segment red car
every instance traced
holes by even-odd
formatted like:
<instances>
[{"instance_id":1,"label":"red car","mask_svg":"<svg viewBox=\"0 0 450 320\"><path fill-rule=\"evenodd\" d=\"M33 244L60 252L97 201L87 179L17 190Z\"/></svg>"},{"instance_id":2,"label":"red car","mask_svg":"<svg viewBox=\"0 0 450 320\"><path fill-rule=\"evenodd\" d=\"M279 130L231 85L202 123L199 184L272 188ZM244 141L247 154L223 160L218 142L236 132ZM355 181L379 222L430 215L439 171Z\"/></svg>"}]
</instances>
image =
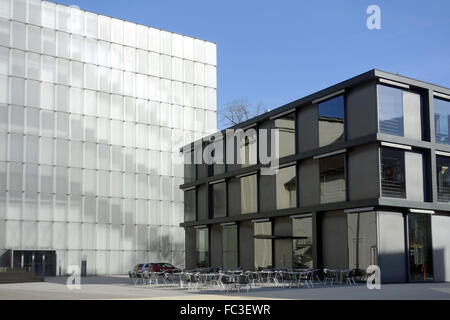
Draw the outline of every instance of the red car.
<instances>
[{"instance_id":1,"label":"red car","mask_svg":"<svg viewBox=\"0 0 450 320\"><path fill-rule=\"evenodd\" d=\"M181 271L181 270L168 263L150 263L150 265L148 269L146 270L149 272L166 272L173 273Z\"/></svg>"}]
</instances>

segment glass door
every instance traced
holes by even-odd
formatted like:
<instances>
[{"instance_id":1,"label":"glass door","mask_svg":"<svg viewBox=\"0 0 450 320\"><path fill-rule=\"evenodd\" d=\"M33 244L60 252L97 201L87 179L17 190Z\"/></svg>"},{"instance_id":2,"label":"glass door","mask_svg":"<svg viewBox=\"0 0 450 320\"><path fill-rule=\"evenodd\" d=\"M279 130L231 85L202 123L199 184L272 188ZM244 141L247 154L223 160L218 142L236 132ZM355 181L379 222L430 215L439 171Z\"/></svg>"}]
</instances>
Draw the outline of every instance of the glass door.
<instances>
[{"instance_id":1,"label":"glass door","mask_svg":"<svg viewBox=\"0 0 450 320\"><path fill-rule=\"evenodd\" d=\"M433 261L432 248L431 225L431 215L425 214L411 214L408 216L409 254L410 281L416 282L419 281L433 281Z\"/></svg>"}]
</instances>

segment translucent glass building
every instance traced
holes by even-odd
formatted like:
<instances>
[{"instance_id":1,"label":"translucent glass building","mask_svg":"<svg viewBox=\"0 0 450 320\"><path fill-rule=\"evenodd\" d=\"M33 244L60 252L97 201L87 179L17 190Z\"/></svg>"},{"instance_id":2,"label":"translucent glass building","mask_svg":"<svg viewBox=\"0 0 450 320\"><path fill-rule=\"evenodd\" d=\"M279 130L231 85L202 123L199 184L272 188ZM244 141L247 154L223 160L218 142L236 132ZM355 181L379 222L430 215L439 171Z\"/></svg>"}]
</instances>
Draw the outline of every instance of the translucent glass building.
<instances>
[{"instance_id":1,"label":"translucent glass building","mask_svg":"<svg viewBox=\"0 0 450 320\"><path fill-rule=\"evenodd\" d=\"M86 265L88 274L123 274L140 262L168 262L182 267L184 263L184 230L180 226L184 218L183 192L179 188L184 178L180 147L217 130L216 67L216 44L52 3L35 0L0 0L0 253L2 266L34 268L47 274L64 274L70 265Z\"/></svg>"}]
</instances>

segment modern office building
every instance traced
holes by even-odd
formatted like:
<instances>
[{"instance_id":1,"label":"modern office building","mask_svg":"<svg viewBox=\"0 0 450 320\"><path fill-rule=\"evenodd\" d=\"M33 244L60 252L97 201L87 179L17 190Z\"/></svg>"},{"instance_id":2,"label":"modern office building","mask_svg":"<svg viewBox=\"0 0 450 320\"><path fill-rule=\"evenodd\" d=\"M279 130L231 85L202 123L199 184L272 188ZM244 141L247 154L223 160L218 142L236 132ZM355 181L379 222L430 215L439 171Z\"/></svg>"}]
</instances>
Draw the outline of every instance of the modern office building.
<instances>
[{"instance_id":1,"label":"modern office building","mask_svg":"<svg viewBox=\"0 0 450 320\"><path fill-rule=\"evenodd\" d=\"M267 267L354 269L366 270L369 265L380 265L382 282L433 281L450 281L450 89L377 70L373 70L240 124L236 128L279 129L280 170L274 175L260 174L264 166L259 162L247 163L249 151L261 149L260 137L249 134L242 140L232 138L235 151L245 155L243 164L185 165L186 182L182 187L185 192L185 221L182 225L186 232L186 264L188 268L205 267L243 268L250 270ZM207 148L211 142L207 138L202 147ZM188 144L186 151L194 146ZM233 148L225 149L225 154Z\"/></svg>"},{"instance_id":2,"label":"modern office building","mask_svg":"<svg viewBox=\"0 0 450 320\"><path fill-rule=\"evenodd\" d=\"M0 0L0 254L2 266L33 268L37 273L54 274L65 273L69 265L87 267L88 274L124 274L137 263L159 261L184 266L184 230L179 226L183 219L183 194L179 188L183 181L183 163L178 151L180 147L217 129L216 108L216 44L53 3L36 0Z\"/></svg>"}]
</instances>

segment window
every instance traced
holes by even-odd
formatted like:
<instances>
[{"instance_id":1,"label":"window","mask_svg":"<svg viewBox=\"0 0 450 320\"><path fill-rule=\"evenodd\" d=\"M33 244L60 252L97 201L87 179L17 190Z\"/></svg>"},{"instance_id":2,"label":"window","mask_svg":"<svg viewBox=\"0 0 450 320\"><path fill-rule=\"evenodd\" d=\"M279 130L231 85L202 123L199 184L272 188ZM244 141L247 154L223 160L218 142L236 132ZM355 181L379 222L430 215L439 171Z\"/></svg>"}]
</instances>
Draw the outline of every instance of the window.
<instances>
[{"instance_id":1,"label":"window","mask_svg":"<svg viewBox=\"0 0 450 320\"><path fill-rule=\"evenodd\" d=\"M238 228L236 224L231 226L224 226L222 235L223 237L223 268L234 269L238 268Z\"/></svg>"},{"instance_id":2,"label":"window","mask_svg":"<svg viewBox=\"0 0 450 320\"><path fill-rule=\"evenodd\" d=\"M191 222L196 220L196 190L194 189L185 192L185 222Z\"/></svg>"},{"instance_id":3,"label":"window","mask_svg":"<svg viewBox=\"0 0 450 320\"><path fill-rule=\"evenodd\" d=\"M437 156L437 172L438 194L438 201L444 203L450 203L450 170L449 172L450 166L450 157Z\"/></svg>"},{"instance_id":4,"label":"window","mask_svg":"<svg viewBox=\"0 0 450 320\"><path fill-rule=\"evenodd\" d=\"M197 242L196 240L197 256L197 267L200 268L205 268L209 267L209 229L207 228L196 229L196 236Z\"/></svg>"},{"instance_id":5,"label":"window","mask_svg":"<svg viewBox=\"0 0 450 320\"><path fill-rule=\"evenodd\" d=\"M320 180L321 202L322 204L329 203L344 201L346 200L346 191L345 168L345 154L341 154L336 156L320 159Z\"/></svg>"},{"instance_id":6,"label":"window","mask_svg":"<svg viewBox=\"0 0 450 320\"><path fill-rule=\"evenodd\" d=\"M410 277L410 281L433 281L434 277L433 272L433 248L431 231L432 227L431 215L425 214L410 214L408 217L409 245Z\"/></svg>"},{"instance_id":7,"label":"window","mask_svg":"<svg viewBox=\"0 0 450 320\"><path fill-rule=\"evenodd\" d=\"M218 183L211 186L212 192L212 200L211 198L212 205L211 203L212 213L213 217L216 218L226 217L227 213L227 186L225 182L221 182L223 183Z\"/></svg>"},{"instance_id":8,"label":"window","mask_svg":"<svg viewBox=\"0 0 450 320\"><path fill-rule=\"evenodd\" d=\"M403 94L402 90L390 87L378 85L379 113L379 122L380 132L383 133L399 136L404 136L403 104Z\"/></svg>"},{"instance_id":9,"label":"window","mask_svg":"<svg viewBox=\"0 0 450 320\"><path fill-rule=\"evenodd\" d=\"M240 179L241 195L241 214L247 214L256 213L258 210L258 199L257 174L249 176Z\"/></svg>"},{"instance_id":10,"label":"window","mask_svg":"<svg viewBox=\"0 0 450 320\"><path fill-rule=\"evenodd\" d=\"M449 126L450 120L450 101L439 99L434 99L435 119L436 141L438 143L446 144L450 144Z\"/></svg>"},{"instance_id":11,"label":"window","mask_svg":"<svg viewBox=\"0 0 450 320\"><path fill-rule=\"evenodd\" d=\"M337 97L319 104L319 143L320 147L322 147L336 143L344 141L344 96L343 95Z\"/></svg>"},{"instance_id":12,"label":"window","mask_svg":"<svg viewBox=\"0 0 450 320\"><path fill-rule=\"evenodd\" d=\"M254 223L254 254L255 270L258 270L266 268L270 268L273 266L272 257L272 222L266 222L262 223Z\"/></svg>"},{"instance_id":13,"label":"window","mask_svg":"<svg viewBox=\"0 0 450 320\"><path fill-rule=\"evenodd\" d=\"M295 113L291 113L280 118L274 120L275 129L278 130L279 136L279 144L278 148L279 152L278 156L281 158L295 154L296 149L295 144Z\"/></svg>"},{"instance_id":14,"label":"window","mask_svg":"<svg viewBox=\"0 0 450 320\"><path fill-rule=\"evenodd\" d=\"M294 219L292 220L293 232L293 252L292 267L296 269L309 269L313 268L313 249L312 226L312 217L304 217L306 218Z\"/></svg>"},{"instance_id":15,"label":"window","mask_svg":"<svg viewBox=\"0 0 450 320\"><path fill-rule=\"evenodd\" d=\"M351 269L366 270L371 265L377 265L377 212L365 212L363 213L353 213L347 215L348 243L349 266Z\"/></svg>"},{"instance_id":16,"label":"window","mask_svg":"<svg viewBox=\"0 0 450 320\"><path fill-rule=\"evenodd\" d=\"M384 197L399 198L406 199L405 167L405 154L403 150L398 149L386 148L382 148L381 153L381 173L382 195Z\"/></svg>"},{"instance_id":17,"label":"window","mask_svg":"<svg viewBox=\"0 0 450 320\"><path fill-rule=\"evenodd\" d=\"M194 162L194 150L188 150L190 151L185 151L184 156L185 159L184 164L185 179L185 183L193 182L196 178L196 166Z\"/></svg>"},{"instance_id":18,"label":"window","mask_svg":"<svg viewBox=\"0 0 450 320\"><path fill-rule=\"evenodd\" d=\"M250 129L245 132L245 136L242 136L242 139L238 141L239 145L239 152L240 152L239 156L240 156L238 164L242 164L242 168L247 167L257 164L257 133L255 129Z\"/></svg>"},{"instance_id":19,"label":"window","mask_svg":"<svg viewBox=\"0 0 450 320\"><path fill-rule=\"evenodd\" d=\"M292 208L297 207L296 190L296 166L292 166L278 170L276 177L276 194L277 210Z\"/></svg>"}]
</instances>

